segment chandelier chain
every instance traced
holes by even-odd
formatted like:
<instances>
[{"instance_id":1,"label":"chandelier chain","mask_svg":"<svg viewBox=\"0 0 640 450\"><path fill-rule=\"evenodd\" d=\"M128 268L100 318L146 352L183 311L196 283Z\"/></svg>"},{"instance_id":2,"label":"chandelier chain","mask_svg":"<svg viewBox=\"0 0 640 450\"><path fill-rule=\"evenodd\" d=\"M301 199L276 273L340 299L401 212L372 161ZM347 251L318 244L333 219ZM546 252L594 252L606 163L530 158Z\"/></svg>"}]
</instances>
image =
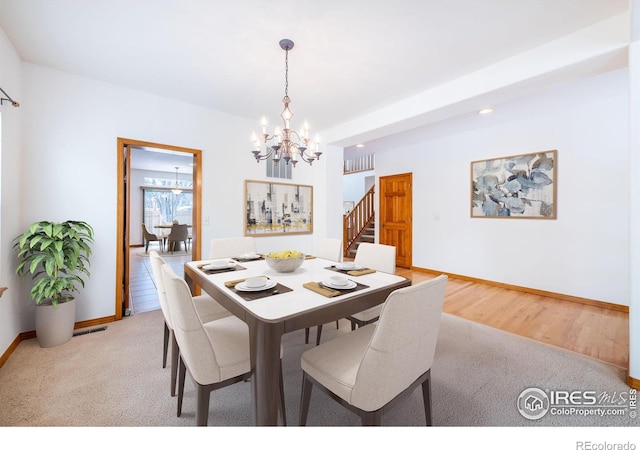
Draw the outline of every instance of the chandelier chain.
<instances>
[{"instance_id":1,"label":"chandelier chain","mask_svg":"<svg viewBox=\"0 0 640 450\"><path fill-rule=\"evenodd\" d=\"M286 50L285 59L285 97L288 98L288 49Z\"/></svg>"}]
</instances>

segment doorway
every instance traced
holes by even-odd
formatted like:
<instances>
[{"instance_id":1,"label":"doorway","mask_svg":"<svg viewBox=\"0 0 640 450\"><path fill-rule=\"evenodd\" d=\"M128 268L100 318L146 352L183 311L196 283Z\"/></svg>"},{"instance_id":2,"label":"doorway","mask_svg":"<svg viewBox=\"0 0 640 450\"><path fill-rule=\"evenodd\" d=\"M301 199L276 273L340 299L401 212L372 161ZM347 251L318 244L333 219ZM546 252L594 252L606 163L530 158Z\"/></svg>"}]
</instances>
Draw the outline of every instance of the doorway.
<instances>
[{"instance_id":1,"label":"doorway","mask_svg":"<svg viewBox=\"0 0 640 450\"><path fill-rule=\"evenodd\" d=\"M146 148L161 152L169 152L183 154L193 158L193 185L192 196L193 207L191 213L192 259L196 260L201 258L200 242L201 236L201 196L202 174L202 151L200 150L122 138L117 139L117 178L118 182L117 195L117 234L116 239L117 245L116 272L115 319L120 321L129 309L129 293L130 249L135 243L131 243L131 192L138 187L132 185L131 176L132 148Z\"/></svg>"},{"instance_id":2,"label":"doorway","mask_svg":"<svg viewBox=\"0 0 640 450\"><path fill-rule=\"evenodd\" d=\"M380 243L396 247L396 265L400 267L411 268L412 264L412 172L389 176L380 176L379 181L380 191L379 210L380 225L379 229Z\"/></svg>"}]
</instances>

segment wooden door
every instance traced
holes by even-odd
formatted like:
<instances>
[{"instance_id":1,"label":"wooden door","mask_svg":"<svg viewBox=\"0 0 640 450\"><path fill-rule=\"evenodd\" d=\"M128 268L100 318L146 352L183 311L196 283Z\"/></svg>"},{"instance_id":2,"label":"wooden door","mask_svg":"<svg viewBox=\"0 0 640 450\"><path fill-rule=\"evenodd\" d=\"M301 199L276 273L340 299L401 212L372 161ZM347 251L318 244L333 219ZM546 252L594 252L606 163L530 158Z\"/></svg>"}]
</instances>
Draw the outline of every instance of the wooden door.
<instances>
[{"instance_id":1,"label":"wooden door","mask_svg":"<svg viewBox=\"0 0 640 450\"><path fill-rule=\"evenodd\" d=\"M380 194L380 204L379 211L380 223L379 232L381 244L392 245L396 247L396 266L410 268L412 264L412 173L407 173L382 177L379 178Z\"/></svg>"}]
</instances>

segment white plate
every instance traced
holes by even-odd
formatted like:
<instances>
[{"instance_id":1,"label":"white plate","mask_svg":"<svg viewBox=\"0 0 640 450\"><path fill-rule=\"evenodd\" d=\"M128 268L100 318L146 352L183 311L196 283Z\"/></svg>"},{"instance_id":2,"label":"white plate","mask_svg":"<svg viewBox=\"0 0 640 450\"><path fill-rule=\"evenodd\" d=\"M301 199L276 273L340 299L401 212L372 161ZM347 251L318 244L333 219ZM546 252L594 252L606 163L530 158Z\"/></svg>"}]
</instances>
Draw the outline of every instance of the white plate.
<instances>
[{"instance_id":1,"label":"white plate","mask_svg":"<svg viewBox=\"0 0 640 450\"><path fill-rule=\"evenodd\" d=\"M239 258L245 260L250 260L259 259L261 255L257 254L243 254L238 257Z\"/></svg>"},{"instance_id":2,"label":"white plate","mask_svg":"<svg viewBox=\"0 0 640 450\"><path fill-rule=\"evenodd\" d=\"M335 289L341 289L346 290L355 288L357 285L357 283L351 280L347 280L347 284L343 285L337 285L333 284L330 280L324 280L323 279L322 284L330 288Z\"/></svg>"},{"instance_id":3,"label":"white plate","mask_svg":"<svg viewBox=\"0 0 640 450\"><path fill-rule=\"evenodd\" d=\"M356 265L351 267L347 266L345 266L341 263L337 264L336 263L335 267L340 270L358 270L362 269L362 266L360 266Z\"/></svg>"},{"instance_id":4,"label":"white plate","mask_svg":"<svg viewBox=\"0 0 640 450\"><path fill-rule=\"evenodd\" d=\"M221 270L231 268L235 266L237 262L233 261L227 261L225 265L218 265L210 264L203 266L202 267L203 270Z\"/></svg>"},{"instance_id":5,"label":"white plate","mask_svg":"<svg viewBox=\"0 0 640 450\"><path fill-rule=\"evenodd\" d=\"M248 292L256 292L270 289L276 286L277 285L277 281L268 279L264 286L253 288L247 287L244 281L239 283L235 285L235 289L239 291Z\"/></svg>"}]
</instances>

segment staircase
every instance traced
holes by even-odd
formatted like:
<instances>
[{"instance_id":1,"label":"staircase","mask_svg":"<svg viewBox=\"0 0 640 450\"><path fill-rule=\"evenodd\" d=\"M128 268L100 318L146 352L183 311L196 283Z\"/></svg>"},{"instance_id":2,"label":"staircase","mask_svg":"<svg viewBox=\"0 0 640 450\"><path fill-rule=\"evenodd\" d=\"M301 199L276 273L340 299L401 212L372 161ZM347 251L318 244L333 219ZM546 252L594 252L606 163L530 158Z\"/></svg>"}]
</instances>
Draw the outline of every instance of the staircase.
<instances>
[{"instance_id":1,"label":"staircase","mask_svg":"<svg viewBox=\"0 0 640 450\"><path fill-rule=\"evenodd\" d=\"M349 249L346 257L350 258L354 258L359 244L365 242L370 243L374 243L375 239L375 219L372 219L352 245Z\"/></svg>"},{"instance_id":2,"label":"staircase","mask_svg":"<svg viewBox=\"0 0 640 450\"><path fill-rule=\"evenodd\" d=\"M369 190L353 209L351 212L344 217L343 228L343 239L344 247L343 256L349 258L354 257L358 245L362 242L374 242L375 233L374 204L374 185Z\"/></svg>"}]
</instances>

